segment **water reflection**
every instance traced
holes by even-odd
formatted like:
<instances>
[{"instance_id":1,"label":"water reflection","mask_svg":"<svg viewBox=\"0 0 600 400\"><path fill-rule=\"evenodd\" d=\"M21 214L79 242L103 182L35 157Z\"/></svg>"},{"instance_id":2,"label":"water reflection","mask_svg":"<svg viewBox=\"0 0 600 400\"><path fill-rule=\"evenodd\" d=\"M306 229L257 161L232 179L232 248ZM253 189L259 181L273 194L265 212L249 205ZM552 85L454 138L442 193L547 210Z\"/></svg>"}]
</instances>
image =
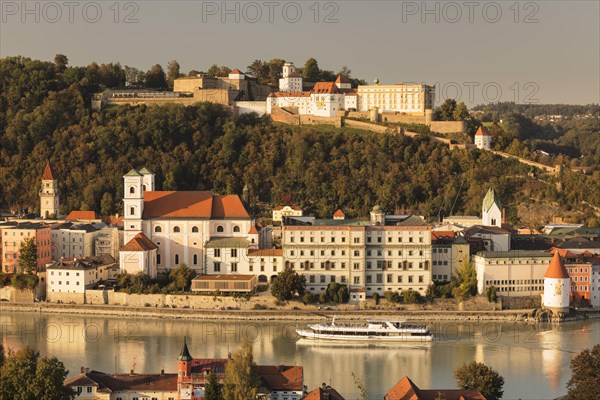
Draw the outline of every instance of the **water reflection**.
<instances>
[{"instance_id":1,"label":"water reflection","mask_svg":"<svg viewBox=\"0 0 600 400\"><path fill-rule=\"evenodd\" d=\"M109 372L127 372L132 369L138 372L176 371L178 356L183 336L187 336L191 354L195 357L226 358L229 351L235 351L244 338L252 341L256 361L261 364L299 364L304 366L306 384L310 389L325 383L331 384L349 399L359 397L352 378L352 372L364 381L371 398L380 398L404 375L408 375L419 386L425 388L455 388L453 370L464 362L475 360L490 365L505 377L505 398L537 399L557 397L566 393L565 386L570 375L569 362L581 349L592 346L599 341L600 320L572 323L560 326L501 324L492 323L432 324L435 339L433 343L405 343L376 345L321 342L317 344L296 340L295 324L275 323L183 321L179 320L156 320L31 314L2 312L0 316L0 340L5 348L18 348L26 344L35 347L44 355L57 355L74 375L82 365Z\"/></svg>"}]
</instances>

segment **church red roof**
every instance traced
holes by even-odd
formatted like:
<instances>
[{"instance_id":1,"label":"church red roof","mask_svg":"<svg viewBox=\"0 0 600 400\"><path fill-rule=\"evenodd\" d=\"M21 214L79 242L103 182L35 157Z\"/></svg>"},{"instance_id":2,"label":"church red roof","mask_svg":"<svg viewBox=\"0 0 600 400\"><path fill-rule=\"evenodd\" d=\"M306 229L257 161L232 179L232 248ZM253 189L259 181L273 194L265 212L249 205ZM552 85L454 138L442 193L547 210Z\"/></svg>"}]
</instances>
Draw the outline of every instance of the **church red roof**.
<instances>
[{"instance_id":1,"label":"church red roof","mask_svg":"<svg viewBox=\"0 0 600 400\"><path fill-rule=\"evenodd\" d=\"M556 251L544 276L544 278L564 279L569 277L568 273L565 268L560 255L559 252Z\"/></svg>"},{"instance_id":2,"label":"church red roof","mask_svg":"<svg viewBox=\"0 0 600 400\"><path fill-rule=\"evenodd\" d=\"M42 180L55 180L51 167L49 162L47 162L43 173Z\"/></svg>"},{"instance_id":3,"label":"church red roof","mask_svg":"<svg viewBox=\"0 0 600 400\"><path fill-rule=\"evenodd\" d=\"M339 89L338 88L335 84L334 82L317 82L314 86L311 92L311 93L316 94L330 94L339 93Z\"/></svg>"},{"instance_id":4,"label":"church red roof","mask_svg":"<svg viewBox=\"0 0 600 400\"><path fill-rule=\"evenodd\" d=\"M487 400L479 391L473 390L469 390L423 389L418 388L406 375L384 396L384 400L435 400L441 398L447 400Z\"/></svg>"},{"instance_id":5,"label":"church red roof","mask_svg":"<svg viewBox=\"0 0 600 400\"><path fill-rule=\"evenodd\" d=\"M80 220L94 220L99 219L95 211L88 211L74 210L70 212L66 218L67 221Z\"/></svg>"},{"instance_id":6,"label":"church red roof","mask_svg":"<svg viewBox=\"0 0 600 400\"><path fill-rule=\"evenodd\" d=\"M142 233L139 233L120 249L123 251L144 251L153 250L158 248L149 238Z\"/></svg>"},{"instance_id":7,"label":"church red roof","mask_svg":"<svg viewBox=\"0 0 600 400\"><path fill-rule=\"evenodd\" d=\"M237 195L215 195L210 191L149 191L144 193L144 205L143 218L211 218L215 219L234 218L250 218L241 201Z\"/></svg>"}]
</instances>

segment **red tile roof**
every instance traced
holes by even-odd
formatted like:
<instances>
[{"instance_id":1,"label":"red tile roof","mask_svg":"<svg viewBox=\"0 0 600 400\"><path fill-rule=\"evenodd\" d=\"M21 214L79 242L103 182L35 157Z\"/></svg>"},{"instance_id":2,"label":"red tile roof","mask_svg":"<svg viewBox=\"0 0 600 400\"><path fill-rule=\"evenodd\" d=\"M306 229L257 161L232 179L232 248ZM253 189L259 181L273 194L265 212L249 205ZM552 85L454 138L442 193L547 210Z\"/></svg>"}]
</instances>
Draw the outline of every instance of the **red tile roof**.
<instances>
[{"instance_id":1,"label":"red tile roof","mask_svg":"<svg viewBox=\"0 0 600 400\"><path fill-rule=\"evenodd\" d=\"M130 390L139 391L168 392L177 392L177 374L122 374L114 375L92 370L87 373L83 373L65 381L63 385L69 386L74 388L78 386L96 386L99 393L107 393Z\"/></svg>"},{"instance_id":2,"label":"red tile roof","mask_svg":"<svg viewBox=\"0 0 600 400\"><path fill-rule=\"evenodd\" d=\"M406 375L384 396L384 400L435 400L441 398L447 400L487 400L480 392L473 390L450 390L426 389L428 390L419 389Z\"/></svg>"},{"instance_id":3,"label":"red tile roof","mask_svg":"<svg viewBox=\"0 0 600 400\"><path fill-rule=\"evenodd\" d=\"M333 217L345 217L345 216L344 212L340 209L338 209L334 212Z\"/></svg>"},{"instance_id":4,"label":"red tile roof","mask_svg":"<svg viewBox=\"0 0 600 400\"><path fill-rule=\"evenodd\" d=\"M253 224L248 233L249 234L259 234L259 233L255 225Z\"/></svg>"},{"instance_id":5,"label":"red tile roof","mask_svg":"<svg viewBox=\"0 0 600 400\"><path fill-rule=\"evenodd\" d=\"M317 82L314 86L311 92L311 94L330 94L339 93L339 89L338 88L335 84L334 82Z\"/></svg>"},{"instance_id":6,"label":"red tile roof","mask_svg":"<svg viewBox=\"0 0 600 400\"><path fill-rule=\"evenodd\" d=\"M491 135L486 127L482 126L477 130L475 136L491 136Z\"/></svg>"},{"instance_id":7,"label":"red tile roof","mask_svg":"<svg viewBox=\"0 0 600 400\"><path fill-rule=\"evenodd\" d=\"M238 69L236 68L229 73L233 74L244 74Z\"/></svg>"},{"instance_id":8,"label":"red tile roof","mask_svg":"<svg viewBox=\"0 0 600 400\"><path fill-rule=\"evenodd\" d=\"M250 218L244 206L240 199L237 195L216 195L213 197L212 208L212 219L235 218Z\"/></svg>"},{"instance_id":9,"label":"red tile roof","mask_svg":"<svg viewBox=\"0 0 600 400\"><path fill-rule=\"evenodd\" d=\"M345 400L340 393L333 388L329 386L323 386L315 389L306 395L303 400Z\"/></svg>"},{"instance_id":10,"label":"red tile roof","mask_svg":"<svg viewBox=\"0 0 600 400\"><path fill-rule=\"evenodd\" d=\"M279 366L258 366L257 371L264 385L269 389L273 391L303 391L303 366L285 366L281 365Z\"/></svg>"},{"instance_id":11,"label":"red tile roof","mask_svg":"<svg viewBox=\"0 0 600 400\"><path fill-rule=\"evenodd\" d=\"M95 211L89 211L73 210L67 215L66 219L67 221L80 220L93 220L98 219L98 216Z\"/></svg>"},{"instance_id":12,"label":"red tile roof","mask_svg":"<svg viewBox=\"0 0 600 400\"><path fill-rule=\"evenodd\" d=\"M139 233L120 249L123 251L146 251L155 249L159 248L148 238L143 233Z\"/></svg>"},{"instance_id":13,"label":"red tile roof","mask_svg":"<svg viewBox=\"0 0 600 400\"><path fill-rule=\"evenodd\" d=\"M351 82L348 78L348 77L342 74L339 74L336 79L335 83L351 83Z\"/></svg>"},{"instance_id":14,"label":"red tile roof","mask_svg":"<svg viewBox=\"0 0 600 400\"><path fill-rule=\"evenodd\" d=\"M248 257L257 256L274 257L283 256L283 250L281 249L249 249L248 252Z\"/></svg>"},{"instance_id":15,"label":"red tile roof","mask_svg":"<svg viewBox=\"0 0 600 400\"><path fill-rule=\"evenodd\" d=\"M569 278L568 272L566 270L564 266L561 258L559 252L554 252L554 255L546 272L543 278L549 278L562 279Z\"/></svg>"},{"instance_id":16,"label":"red tile roof","mask_svg":"<svg viewBox=\"0 0 600 400\"><path fill-rule=\"evenodd\" d=\"M47 162L43 173L42 180L55 180L51 167L49 162Z\"/></svg>"},{"instance_id":17,"label":"red tile roof","mask_svg":"<svg viewBox=\"0 0 600 400\"><path fill-rule=\"evenodd\" d=\"M124 217L122 216L116 216L110 215L112 216L103 216L102 221L108 225L117 226L123 226L124 224Z\"/></svg>"},{"instance_id":18,"label":"red tile roof","mask_svg":"<svg viewBox=\"0 0 600 400\"><path fill-rule=\"evenodd\" d=\"M443 238L454 239L454 232L452 231L432 231L432 237L435 241L435 239Z\"/></svg>"},{"instance_id":19,"label":"red tile roof","mask_svg":"<svg viewBox=\"0 0 600 400\"><path fill-rule=\"evenodd\" d=\"M214 195L209 191L150 191L144 193L144 205L143 218L211 218L215 219L230 218L250 218L241 201L237 195Z\"/></svg>"}]
</instances>

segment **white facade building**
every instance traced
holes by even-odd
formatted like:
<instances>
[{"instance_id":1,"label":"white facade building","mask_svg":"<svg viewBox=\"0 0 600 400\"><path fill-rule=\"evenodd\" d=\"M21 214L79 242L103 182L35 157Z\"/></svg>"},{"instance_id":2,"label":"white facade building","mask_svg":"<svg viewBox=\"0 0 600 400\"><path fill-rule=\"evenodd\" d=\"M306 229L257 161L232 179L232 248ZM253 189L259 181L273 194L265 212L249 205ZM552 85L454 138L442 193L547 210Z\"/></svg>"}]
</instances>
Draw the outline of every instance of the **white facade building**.
<instances>
[{"instance_id":1,"label":"white facade building","mask_svg":"<svg viewBox=\"0 0 600 400\"><path fill-rule=\"evenodd\" d=\"M498 296L516 297L533 296L540 296L544 291L544 276L548 268L552 255L544 251L512 250L514 251L481 252L471 258L478 277L478 294L485 295L488 287L493 286L497 289Z\"/></svg>"},{"instance_id":2,"label":"white facade building","mask_svg":"<svg viewBox=\"0 0 600 400\"><path fill-rule=\"evenodd\" d=\"M294 268L298 273L307 276L307 290L316 294L324 292L330 283L347 284L351 292L363 291L369 296L378 293L383 296L386 290L399 291L411 289L424 295L431 280L431 227L420 218L415 216L386 216L378 210L374 210L375 218L370 221L350 220L313 220L309 223L294 224L293 218L283 228L283 254L285 265ZM378 219L379 215L383 215L383 224Z\"/></svg>"},{"instance_id":3,"label":"white facade building","mask_svg":"<svg viewBox=\"0 0 600 400\"><path fill-rule=\"evenodd\" d=\"M497 197L493 189L494 188L490 188L486 194L483 200L482 205L482 220L481 224L485 226L494 226L502 229L502 224L503 220L502 215L502 207L500 201Z\"/></svg>"},{"instance_id":4,"label":"white facade building","mask_svg":"<svg viewBox=\"0 0 600 400\"><path fill-rule=\"evenodd\" d=\"M157 272L168 270L183 263L200 273L208 273L210 267L205 262L207 255L206 246L211 240L226 238L246 239L249 247L258 247L259 236L245 208L237 195L216 195L209 191L154 191L154 174L145 168L139 171L132 170L124 176L124 239L125 247L136 235L143 234L141 240L146 244L133 246L135 252L156 250L154 257L148 254L142 257L137 254L128 254L129 258L125 258L124 250L121 251L121 263L129 262L132 267L125 267L122 263L124 269L134 268L135 263L145 270L154 271L153 262ZM143 237L155 245L157 249L152 249Z\"/></svg>"},{"instance_id":5,"label":"white facade building","mask_svg":"<svg viewBox=\"0 0 600 400\"><path fill-rule=\"evenodd\" d=\"M288 205L284 206L278 206L274 208L272 213L273 215L273 222L282 222L284 217L294 216L296 217L303 216L303 211L300 207L292 205Z\"/></svg>"},{"instance_id":6,"label":"white facade building","mask_svg":"<svg viewBox=\"0 0 600 400\"><path fill-rule=\"evenodd\" d=\"M114 273L117 267L116 261L110 256L105 256L101 257L88 257L79 259L67 260L62 259L55 261L47 267L46 271L47 283L47 292L51 298L51 293L85 293L86 289L90 289L100 281L105 281L114 277Z\"/></svg>"}]
</instances>

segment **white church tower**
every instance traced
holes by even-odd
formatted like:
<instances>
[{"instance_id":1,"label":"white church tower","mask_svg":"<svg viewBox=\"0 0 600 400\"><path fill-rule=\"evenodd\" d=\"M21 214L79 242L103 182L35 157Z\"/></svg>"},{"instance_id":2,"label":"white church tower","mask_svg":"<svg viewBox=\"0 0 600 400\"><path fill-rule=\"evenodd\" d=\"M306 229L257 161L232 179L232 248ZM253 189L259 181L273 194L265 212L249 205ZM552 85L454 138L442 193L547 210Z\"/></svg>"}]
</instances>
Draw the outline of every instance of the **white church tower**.
<instances>
[{"instance_id":1,"label":"white church tower","mask_svg":"<svg viewBox=\"0 0 600 400\"><path fill-rule=\"evenodd\" d=\"M143 188L144 186L144 175L135 169L131 169L124 177L124 243L128 243L135 235L142 232L142 219L144 200Z\"/></svg>"},{"instance_id":2,"label":"white church tower","mask_svg":"<svg viewBox=\"0 0 600 400\"><path fill-rule=\"evenodd\" d=\"M59 192L57 184L57 181L53 175L49 162L46 165L42 178L41 187L39 194L40 200L40 214L42 218L47 219L51 217L56 219L59 215Z\"/></svg>"},{"instance_id":3,"label":"white church tower","mask_svg":"<svg viewBox=\"0 0 600 400\"><path fill-rule=\"evenodd\" d=\"M290 62L286 62L283 67L282 76L279 81L279 91L284 92L303 92L303 81L302 77L298 72L294 64Z\"/></svg>"},{"instance_id":4,"label":"white church tower","mask_svg":"<svg viewBox=\"0 0 600 400\"><path fill-rule=\"evenodd\" d=\"M565 268L558 251L556 250L544 277L543 307L550 309L558 313L567 313L569 308L570 302L569 292L570 286L570 278Z\"/></svg>"},{"instance_id":5,"label":"white church tower","mask_svg":"<svg viewBox=\"0 0 600 400\"><path fill-rule=\"evenodd\" d=\"M499 200L496 196L493 188L490 188L484 198L482 205L482 226L495 226L501 228L502 226L502 208L501 204Z\"/></svg>"}]
</instances>

